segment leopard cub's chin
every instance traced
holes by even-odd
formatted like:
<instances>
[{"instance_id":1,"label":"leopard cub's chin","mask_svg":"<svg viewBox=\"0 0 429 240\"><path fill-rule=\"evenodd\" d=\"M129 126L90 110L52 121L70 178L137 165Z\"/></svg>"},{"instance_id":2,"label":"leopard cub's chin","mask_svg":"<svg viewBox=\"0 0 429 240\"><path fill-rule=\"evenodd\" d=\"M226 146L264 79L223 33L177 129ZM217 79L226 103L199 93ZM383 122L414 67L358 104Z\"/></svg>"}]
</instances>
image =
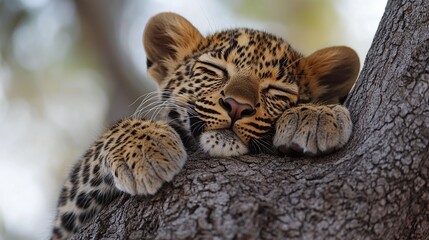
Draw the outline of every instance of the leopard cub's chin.
<instances>
[{"instance_id":1,"label":"leopard cub's chin","mask_svg":"<svg viewBox=\"0 0 429 240\"><path fill-rule=\"evenodd\" d=\"M199 141L202 148L207 153L211 156L217 157L226 156L237 156L245 154L249 152L249 148L245 145L233 131L225 129L221 130L212 130L204 132L200 135Z\"/></svg>"}]
</instances>

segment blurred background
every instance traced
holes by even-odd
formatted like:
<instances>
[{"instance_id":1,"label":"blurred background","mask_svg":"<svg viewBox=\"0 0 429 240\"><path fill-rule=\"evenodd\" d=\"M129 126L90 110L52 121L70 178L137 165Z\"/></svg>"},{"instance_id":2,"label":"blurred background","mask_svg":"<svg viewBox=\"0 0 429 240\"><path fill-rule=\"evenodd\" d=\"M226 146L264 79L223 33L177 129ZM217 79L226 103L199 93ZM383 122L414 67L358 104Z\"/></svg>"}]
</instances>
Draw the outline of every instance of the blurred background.
<instances>
[{"instance_id":1,"label":"blurred background","mask_svg":"<svg viewBox=\"0 0 429 240\"><path fill-rule=\"evenodd\" d=\"M297 49L306 54L321 48L334 45L347 45L357 50L363 63L384 10L386 0L270 0L264 1L246 0L140 0L129 1L77 0L0 0L0 239L47 239L60 187L68 173L70 167L105 128L114 121L132 114L138 105L138 98L147 92L154 91L156 87L147 76L145 66L145 56L141 42L141 35L146 22L153 15L162 11L174 11L186 17L204 34L239 26L259 29L274 33L286 39Z\"/></svg>"}]
</instances>

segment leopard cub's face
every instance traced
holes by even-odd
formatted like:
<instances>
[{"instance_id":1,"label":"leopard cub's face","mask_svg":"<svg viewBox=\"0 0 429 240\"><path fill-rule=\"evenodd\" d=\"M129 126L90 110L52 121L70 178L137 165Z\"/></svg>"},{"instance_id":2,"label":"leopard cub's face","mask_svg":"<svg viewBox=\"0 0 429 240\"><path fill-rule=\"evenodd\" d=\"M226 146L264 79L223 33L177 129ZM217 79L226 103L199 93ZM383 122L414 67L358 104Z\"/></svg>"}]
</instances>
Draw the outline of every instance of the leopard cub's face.
<instances>
[{"instance_id":1,"label":"leopard cub's face","mask_svg":"<svg viewBox=\"0 0 429 240\"><path fill-rule=\"evenodd\" d=\"M199 141L202 148L213 156L226 156L241 155L250 152L270 151L275 121L287 109L301 102L310 101L316 95L322 96L327 91L320 87L318 92L311 92L311 87L318 84L311 82L310 74L306 69L307 64L303 60L303 56L294 50L283 40L264 32L245 29L237 29L216 33L205 38L187 21L182 17L172 13L162 13L152 18L145 29L144 44L148 59L148 72L160 85L162 99L168 107L162 108L162 117L171 121L181 134L189 133Z\"/></svg>"},{"instance_id":2,"label":"leopard cub's face","mask_svg":"<svg viewBox=\"0 0 429 240\"><path fill-rule=\"evenodd\" d=\"M298 87L294 78L297 61L301 56L290 49L288 45L281 40L266 33L243 29L238 29L215 34L209 37L199 46L197 51L180 63L177 68L165 81L161 88L172 94L164 94L166 100L170 99L190 107L186 110L168 109L166 115L176 119L178 115L181 122L194 136L199 138L202 148L214 155L238 155L248 152L249 148L254 151L259 151L267 148L272 137L274 123L284 110L297 103Z\"/></svg>"}]
</instances>

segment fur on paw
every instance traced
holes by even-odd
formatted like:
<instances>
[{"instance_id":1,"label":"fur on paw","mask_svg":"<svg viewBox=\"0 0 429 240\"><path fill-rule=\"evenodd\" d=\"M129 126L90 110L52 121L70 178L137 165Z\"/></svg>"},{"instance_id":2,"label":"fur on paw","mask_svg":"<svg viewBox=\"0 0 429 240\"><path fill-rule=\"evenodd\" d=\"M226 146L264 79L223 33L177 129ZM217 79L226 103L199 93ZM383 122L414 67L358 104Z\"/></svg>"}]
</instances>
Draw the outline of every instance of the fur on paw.
<instances>
[{"instance_id":1,"label":"fur on paw","mask_svg":"<svg viewBox=\"0 0 429 240\"><path fill-rule=\"evenodd\" d=\"M311 156L326 154L338 149L345 145L351 136L352 128L352 124L349 112L343 105L315 105L309 104L287 109L276 122L276 132L273 141L274 146L281 152L286 153L296 152Z\"/></svg>"},{"instance_id":2,"label":"fur on paw","mask_svg":"<svg viewBox=\"0 0 429 240\"><path fill-rule=\"evenodd\" d=\"M141 195L152 194L156 193L163 183L171 181L176 174L181 170L187 158L187 153L179 136L168 124L161 122L155 122L138 120L141 124L135 128L135 122L131 119L129 125L125 124L125 128L130 128L126 135L122 139L124 142L121 147L117 148L107 157L111 167L111 172L114 178L115 186L119 189L133 195L137 194Z\"/></svg>"}]
</instances>

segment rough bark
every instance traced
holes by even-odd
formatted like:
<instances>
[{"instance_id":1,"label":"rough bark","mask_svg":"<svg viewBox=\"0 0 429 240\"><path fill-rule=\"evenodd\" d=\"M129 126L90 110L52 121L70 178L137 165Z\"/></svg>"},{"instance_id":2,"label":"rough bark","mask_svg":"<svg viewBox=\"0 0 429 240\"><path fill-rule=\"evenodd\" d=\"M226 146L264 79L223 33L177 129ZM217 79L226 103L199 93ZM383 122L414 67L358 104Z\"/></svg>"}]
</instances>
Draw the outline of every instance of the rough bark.
<instances>
[{"instance_id":1,"label":"rough bark","mask_svg":"<svg viewBox=\"0 0 429 240\"><path fill-rule=\"evenodd\" d=\"M389 1L360 77L346 103L351 110L355 133L348 145L342 150L327 156L316 158L294 158L263 155L244 156L236 158L214 158L198 153L192 154L183 171L170 183L164 186L158 194L148 197L132 197L124 195L117 199L92 222L72 239L104 238L109 239L293 239L429 239L429 26L429 2L425 0Z\"/></svg>"}]
</instances>

